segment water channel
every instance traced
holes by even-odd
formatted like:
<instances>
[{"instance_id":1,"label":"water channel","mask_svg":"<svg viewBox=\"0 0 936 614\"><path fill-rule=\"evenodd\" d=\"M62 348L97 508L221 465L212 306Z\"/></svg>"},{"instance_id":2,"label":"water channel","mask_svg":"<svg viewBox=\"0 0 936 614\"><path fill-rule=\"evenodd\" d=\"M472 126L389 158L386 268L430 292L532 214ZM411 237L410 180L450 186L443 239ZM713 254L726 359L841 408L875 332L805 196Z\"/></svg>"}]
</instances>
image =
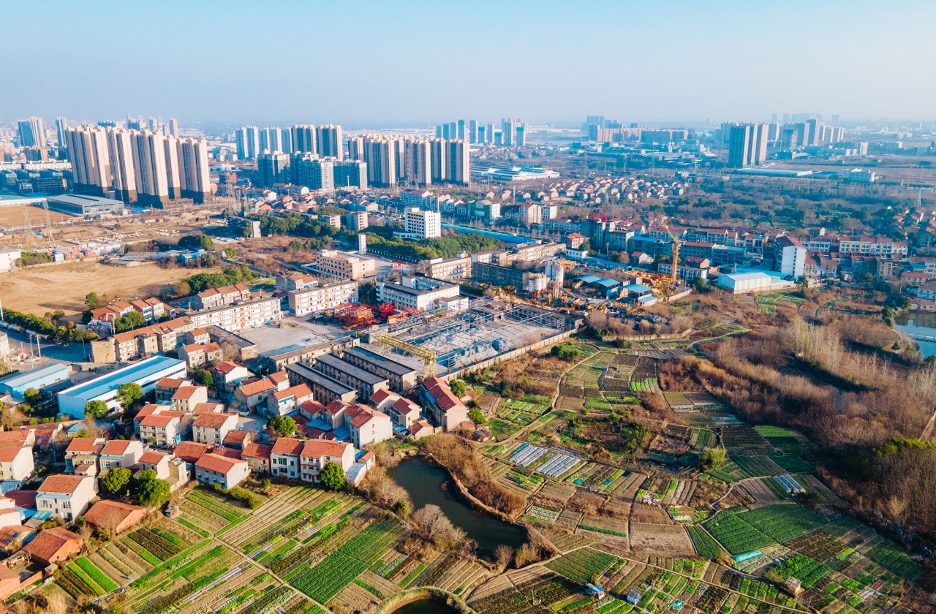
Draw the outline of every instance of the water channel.
<instances>
[{"instance_id":1,"label":"water channel","mask_svg":"<svg viewBox=\"0 0 936 614\"><path fill-rule=\"evenodd\" d=\"M448 474L445 470L417 457L403 461L397 466L389 470L390 477L406 490L411 498L414 510L429 504L437 505L451 522L466 533L468 537L476 542L478 555L493 560L497 546L503 544L517 550L526 540L526 532L522 527L504 522L494 517L474 509L469 504L457 491Z\"/></svg>"},{"instance_id":2,"label":"water channel","mask_svg":"<svg viewBox=\"0 0 936 614\"><path fill-rule=\"evenodd\" d=\"M900 331L909 334L936 337L936 313L928 312L911 311L898 316L895 321L895 328ZM936 354L936 342L917 339L916 342L924 359L935 354Z\"/></svg>"}]
</instances>

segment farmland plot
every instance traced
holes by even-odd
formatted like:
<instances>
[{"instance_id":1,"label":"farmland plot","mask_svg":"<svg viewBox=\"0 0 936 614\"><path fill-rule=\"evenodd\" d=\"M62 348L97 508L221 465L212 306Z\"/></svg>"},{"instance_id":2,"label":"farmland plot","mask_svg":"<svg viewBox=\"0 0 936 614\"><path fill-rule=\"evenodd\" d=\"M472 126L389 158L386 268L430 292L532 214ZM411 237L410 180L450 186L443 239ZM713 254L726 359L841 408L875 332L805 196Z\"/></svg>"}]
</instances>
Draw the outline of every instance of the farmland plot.
<instances>
[{"instance_id":1,"label":"farmland plot","mask_svg":"<svg viewBox=\"0 0 936 614\"><path fill-rule=\"evenodd\" d=\"M630 544L634 550L646 551L663 556L693 556L695 552L691 541L684 527L679 525L658 525L631 523Z\"/></svg>"}]
</instances>

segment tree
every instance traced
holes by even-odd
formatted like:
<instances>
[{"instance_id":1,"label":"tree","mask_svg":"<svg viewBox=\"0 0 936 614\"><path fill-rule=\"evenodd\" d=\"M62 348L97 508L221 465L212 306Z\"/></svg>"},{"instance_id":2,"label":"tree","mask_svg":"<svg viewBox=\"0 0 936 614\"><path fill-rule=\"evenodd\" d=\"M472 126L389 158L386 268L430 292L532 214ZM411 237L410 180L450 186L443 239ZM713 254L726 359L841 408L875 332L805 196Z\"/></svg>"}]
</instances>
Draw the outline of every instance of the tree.
<instances>
[{"instance_id":1,"label":"tree","mask_svg":"<svg viewBox=\"0 0 936 614\"><path fill-rule=\"evenodd\" d=\"M202 384L206 387L210 388L214 386L214 381L213 376L210 371L203 371L202 380Z\"/></svg>"},{"instance_id":2,"label":"tree","mask_svg":"<svg viewBox=\"0 0 936 614\"><path fill-rule=\"evenodd\" d=\"M114 497L122 498L126 496L132 476L130 469L119 467L109 469L100 482L101 486L106 493Z\"/></svg>"},{"instance_id":3,"label":"tree","mask_svg":"<svg viewBox=\"0 0 936 614\"><path fill-rule=\"evenodd\" d=\"M33 388L28 388L24 393L24 398L25 402L34 407L40 403L41 399L41 393L37 389Z\"/></svg>"},{"instance_id":4,"label":"tree","mask_svg":"<svg viewBox=\"0 0 936 614\"><path fill-rule=\"evenodd\" d=\"M460 398L464 396L466 392L466 386L464 382L460 380L455 380L450 383L450 388L453 393L456 397Z\"/></svg>"},{"instance_id":5,"label":"tree","mask_svg":"<svg viewBox=\"0 0 936 614\"><path fill-rule=\"evenodd\" d=\"M705 448L700 457L699 462L700 468L704 471L709 471L718 467L726 460L726 449L719 447L715 448Z\"/></svg>"},{"instance_id":6,"label":"tree","mask_svg":"<svg viewBox=\"0 0 936 614\"><path fill-rule=\"evenodd\" d=\"M92 291L87 294L85 298L85 303L88 308L92 310L97 309L100 305L100 300L97 294Z\"/></svg>"},{"instance_id":7,"label":"tree","mask_svg":"<svg viewBox=\"0 0 936 614\"><path fill-rule=\"evenodd\" d=\"M142 327L146 324L145 319L142 313L135 311L130 311L115 320L114 324L115 332L120 333Z\"/></svg>"},{"instance_id":8,"label":"tree","mask_svg":"<svg viewBox=\"0 0 936 614\"><path fill-rule=\"evenodd\" d=\"M212 249L213 245L213 241L211 237L203 234L194 234L192 235L187 235L181 238L178 243L178 246L193 249L206 249L204 250Z\"/></svg>"},{"instance_id":9,"label":"tree","mask_svg":"<svg viewBox=\"0 0 936 614\"><path fill-rule=\"evenodd\" d=\"M174 292L177 297L184 297L189 295L193 292L189 283L185 281L181 281L176 283L174 287Z\"/></svg>"},{"instance_id":10,"label":"tree","mask_svg":"<svg viewBox=\"0 0 936 614\"><path fill-rule=\"evenodd\" d=\"M487 422L487 421L480 409L476 407L474 407L469 410L469 417L474 423L479 425Z\"/></svg>"},{"instance_id":11,"label":"tree","mask_svg":"<svg viewBox=\"0 0 936 614\"><path fill-rule=\"evenodd\" d=\"M118 399L125 411L129 409L139 400L143 397L143 392L139 384L130 382L123 384L118 388L117 395L117 399Z\"/></svg>"},{"instance_id":12,"label":"tree","mask_svg":"<svg viewBox=\"0 0 936 614\"><path fill-rule=\"evenodd\" d=\"M280 416L278 415L271 418L268 423L268 427L278 436L283 437L290 437L296 432L296 424L293 418L286 416Z\"/></svg>"},{"instance_id":13,"label":"tree","mask_svg":"<svg viewBox=\"0 0 936 614\"><path fill-rule=\"evenodd\" d=\"M146 470L141 474L137 490L137 496L140 504L149 507L159 507L166 503L170 497L170 487L167 481L157 478L154 470Z\"/></svg>"},{"instance_id":14,"label":"tree","mask_svg":"<svg viewBox=\"0 0 936 614\"><path fill-rule=\"evenodd\" d=\"M108 414L110 410L104 401L96 400L92 400L87 403L85 407L85 414L94 418L101 418Z\"/></svg>"},{"instance_id":15,"label":"tree","mask_svg":"<svg viewBox=\"0 0 936 614\"><path fill-rule=\"evenodd\" d=\"M709 286L707 280L700 276L693 279L692 283L695 290L701 293L708 292Z\"/></svg>"},{"instance_id":16,"label":"tree","mask_svg":"<svg viewBox=\"0 0 936 614\"><path fill-rule=\"evenodd\" d=\"M344 488L346 484L344 471L341 466L334 462L328 462L324 467L320 476L321 482L328 489L336 491Z\"/></svg>"}]
</instances>

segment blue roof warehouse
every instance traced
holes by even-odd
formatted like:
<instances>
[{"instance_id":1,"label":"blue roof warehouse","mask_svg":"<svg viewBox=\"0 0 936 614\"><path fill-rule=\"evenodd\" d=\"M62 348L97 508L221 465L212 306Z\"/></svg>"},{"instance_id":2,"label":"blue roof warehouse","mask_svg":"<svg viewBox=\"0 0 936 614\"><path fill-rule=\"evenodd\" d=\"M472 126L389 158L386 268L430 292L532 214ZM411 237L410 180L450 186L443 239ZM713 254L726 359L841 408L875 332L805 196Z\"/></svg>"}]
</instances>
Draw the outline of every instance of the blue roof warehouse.
<instances>
[{"instance_id":1,"label":"blue roof warehouse","mask_svg":"<svg viewBox=\"0 0 936 614\"><path fill-rule=\"evenodd\" d=\"M187 373L184 361L162 356L155 356L111 372L94 379L69 388L59 393L58 398L60 412L78 418L84 418L84 410L87 403L93 400L102 400L112 409L116 409L119 405L116 398L118 388L125 383L136 383L140 385L144 393L152 391L159 380L164 377L184 377Z\"/></svg>"},{"instance_id":2,"label":"blue roof warehouse","mask_svg":"<svg viewBox=\"0 0 936 614\"><path fill-rule=\"evenodd\" d=\"M71 370L68 365L61 363L52 363L41 367L13 374L0 380L0 393L9 393L15 400L23 400L25 391L31 388L40 390L68 380Z\"/></svg>"}]
</instances>

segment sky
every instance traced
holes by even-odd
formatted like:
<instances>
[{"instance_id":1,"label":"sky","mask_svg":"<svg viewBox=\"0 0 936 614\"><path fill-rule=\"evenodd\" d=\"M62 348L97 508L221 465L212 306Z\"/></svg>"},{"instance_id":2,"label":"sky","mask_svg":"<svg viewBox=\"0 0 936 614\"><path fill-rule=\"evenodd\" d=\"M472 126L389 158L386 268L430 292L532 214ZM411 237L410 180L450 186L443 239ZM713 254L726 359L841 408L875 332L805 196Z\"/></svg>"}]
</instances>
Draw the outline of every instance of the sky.
<instances>
[{"instance_id":1,"label":"sky","mask_svg":"<svg viewBox=\"0 0 936 614\"><path fill-rule=\"evenodd\" d=\"M830 0L562 0L361 0L249 2L237 0L111 0L51 1L6 0L0 49L5 60L0 92L0 124L33 115L81 120L120 119L132 115L179 118L180 123L340 123L346 126L429 125L458 118L475 118L486 122L512 115L530 123L581 122L586 114L601 114L628 122L769 120L773 113L820 113L854 119L934 119L936 95L936 0L904 0L892 3Z\"/></svg>"}]
</instances>

